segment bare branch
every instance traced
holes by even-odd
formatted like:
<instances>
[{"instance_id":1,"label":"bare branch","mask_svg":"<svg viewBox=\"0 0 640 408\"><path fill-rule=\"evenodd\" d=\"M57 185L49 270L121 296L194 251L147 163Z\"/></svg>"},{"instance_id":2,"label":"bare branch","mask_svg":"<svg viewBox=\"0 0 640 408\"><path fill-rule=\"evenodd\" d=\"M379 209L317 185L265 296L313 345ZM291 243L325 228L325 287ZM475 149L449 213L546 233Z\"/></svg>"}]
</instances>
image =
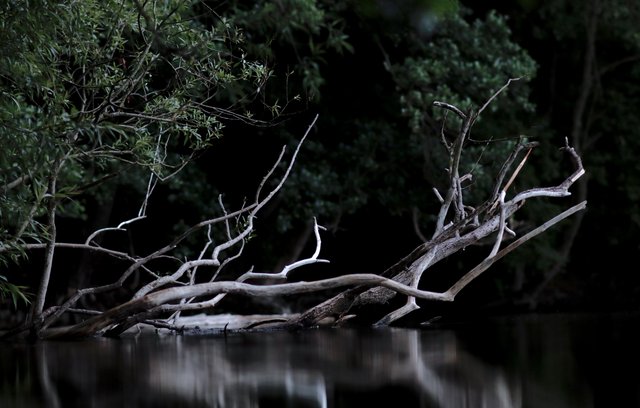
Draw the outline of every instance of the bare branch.
<instances>
[{"instance_id":1,"label":"bare branch","mask_svg":"<svg viewBox=\"0 0 640 408\"><path fill-rule=\"evenodd\" d=\"M414 311L420 309L416 302L416 298L412 296L409 296L406 304L400 308L388 314L381 319L374 323L374 327L386 326L405 316Z\"/></svg>"},{"instance_id":2,"label":"bare branch","mask_svg":"<svg viewBox=\"0 0 640 408\"><path fill-rule=\"evenodd\" d=\"M474 116L474 121L493 101L493 100L509 87L512 82L521 80L524 77L518 77L516 78L512 78L508 79L507 83L504 85L490 97L478 111Z\"/></svg>"},{"instance_id":3,"label":"bare branch","mask_svg":"<svg viewBox=\"0 0 640 408\"><path fill-rule=\"evenodd\" d=\"M446 139L445 134L445 127L447 119L448 111L445 111L443 119L441 128L440 129L440 133L441 141L445 148L450 155L452 146Z\"/></svg>"},{"instance_id":4,"label":"bare branch","mask_svg":"<svg viewBox=\"0 0 640 408\"><path fill-rule=\"evenodd\" d=\"M171 275L165 276L151 282L139 289L133 297L133 299L137 299L156 289L169 283L174 282L181 278L185 272L197 266L205 265L208 266L220 266L219 256L221 252L244 240L253 230L253 219L258 211L272 198L283 185L293 166L301 145L304 141L317 120L318 116L317 114L313 121L298 144L287 169L283 177L275 188L271 190L266 197L259 201L259 191L256 197L256 205L250 213L248 217L248 221L247 225L241 233L234 237L214 247L211 260L200 260L187 262ZM274 170L279 164L283 156L284 149L278 159L267 175L262 181L258 189L260 191L268 178L272 175ZM313 258L313 260L303 260L298 264L294 264L293 268L311 263L321 262Z\"/></svg>"},{"instance_id":5,"label":"bare branch","mask_svg":"<svg viewBox=\"0 0 640 408\"><path fill-rule=\"evenodd\" d=\"M449 168L448 168L450 180L447 194L442 204L437 218L435 232L434 230L433 239L445 229L444 225L451 205L454 202L456 221L465 217L461 186L460 184L459 167L463 147L472 123L472 117L464 119L456 139L450 152Z\"/></svg>"},{"instance_id":6,"label":"bare branch","mask_svg":"<svg viewBox=\"0 0 640 408\"><path fill-rule=\"evenodd\" d=\"M136 261L136 258L132 257L126 253L118 251L111 250L106 248L86 244L72 243L66 243L56 242L55 245L56 248L66 248L87 250L91 251L100 252L107 254L116 258L129 260ZM47 248L47 244L41 243L43 244L37 243L39 244L25 244L21 247L26 250L39 249ZM0 250L0 253L5 251L9 249L3 246Z\"/></svg>"},{"instance_id":7,"label":"bare branch","mask_svg":"<svg viewBox=\"0 0 640 408\"><path fill-rule=\"evenodd\" d=\"M506 218L504 202L505 194L504 189L500 195L498 203L500 210L500 223L499 225L495 243L489 255L489 259L490 258L494 257L497 253L499 249L503 239L504 232L506 228Z\"/></svg>"},{"instance_id":8,"label":"bare branch","mask_svg":"<svg viewBox=\"0 0 640 408\"><path fill-rule=\"evenodd\" d=\"M412 271L409 284L412 287L417 289L419 283L422 275L428 268L434 264L439 250L439 245L434 245L426 254L414 262L409 268ZM419 309L414 296L409 296L405 305L398 309L388 314L373 325L375 326L381 326L390 324L415 310Z\"/></svg>"},{"instance_id":9,"label":"bare branch","mask_svg":"<svg viewBox=\"0 0 640 408\"><path fill-rule=\"evenodd\" d=\"M439 101L435 101L434 100L433 105L453 112L462 119L465 120L467 117L465 113L461 110L455 106L451 104Z\"/></svg>"},{"instance_id":10,"label":"bare branch","mask_svg":"<svg viewBox=\"0 0 640 408\"><path fill-rule=\"evenodd\" d=\"M23 175L8 183L4 186L3 190L7 191L12 189L16 187L29 180L30 179L30 175L26 174L28 175Z\"/></svg>"},{"instance_id":11,"label":"bare branch","mask_svg":"<svg viewBox=\"0 0 640 408\"><path fill-rule=\"evenodd\" d=\"M279 273L264 273L249 271L240 276L235 282L244 282L250 279L286 280L290 271L300 267L316 263L329 263L329 261L324 259L318 259L321 249L321 238L319 233L319 229L325 229L318 225L316 220L314 217L314 231L317 243L315 253L309 258L303 259L286 266ZM227 295L223 293L217 295L212 299L206 302L206 308L210 308L214 306Z\"/></svg>"},{"instance_id":12,"label":"bare branch","mask_svg":"<svg viewBox=\"0 0 640 408\"><path fill-rule=\"evenodd\" d=\"M146 218L146 215L141 215L124 221L119 224L118 223L117 229L121 229L128 225L138 221Z\"/></svg>"},{"instance_id":13,"label":"bare branch","mask_svg":"<svg viewBox=\"0 0 640 408\"><path fill-rule=\"evenodd\" d=\"M441 204L444 203L444 199L436 188L434 187L432 190L436 196L438 200Z\"/></svg>"},{"instance_id":14,"label":"bare branch","mask_svg":"<svg viewBox=\"0 0 640 408\"><path fill-rule=\"evenodd\" d=\"M176 121L174 112L170 117L146 115L148 114L141 114L129 112L119 111L115 111L113 112L106 113L102 116L105 118L114 118L123 117L128 118L143 119L154 123L158 122L173 123Z\"/></svg>"},{"instance_id":15,"label":"bare branch","mask_svg":"<svg viewBox=\"0 0 640 408\"><path fill-rule=\"evenodd\" d=\"M516 146L509 156L505 161L502 166L496 178L496 180L491 198L487 201L494 203L497 199L498 200L503 181L511 166L521 151L525 149L532 149L539 144L535 142L525 143L522 142L522 135L521 140Z\"/></svg>"},{"instance_id":16,"label":"bare branch","mask_svg":"<svg viewBox=\"0 0 640 408\"><path fill-rule=\"evenodd\" d=\"M424 234L423 233L420 227L418 218L419 214L419 212L418 208L414 206L412 209L412 221L414 229L414 231L418 237L422 242L427 242L428 240ZM437 190L434 189L434 190L437 194Z\"/></svg>"},{"instance_id":17,"label":"bare branch","mask_svg":"<svg viewBox=\"0 0 640 408\"><path fill-rule=\"evenodd\" d=\"M580 158L575 149L569 146L568 139L565 138L565 146L563 150L567 151L571 156L577 169L560 184L554 187L538 188L530 189L519 193L508 202L515 203L523 201L530 198L543 196L550 197L565 197L571 195L571 194L568 190L585 172Z\"/></svg>"},{"instance_id":18,"label":"bare branch","mask_svg":"<svg viewBox=\"0 0 640 408\"><path fill-rule=\"evenodd\" d=\"M122 287L125 281L137 270L151 260L157 259L163 256L168 252L174 249L181 242L194 232L209 225L215 224L242 214L254 208L257 205L253 204L250 206L223 216L203 221L191 227L167 245L144 257L136 259L135 263L125 270L117 281L112 283L96 287L80 289L68 299L48 318L43 327L44 328L56 321L62 314L65 310L73 305L81 298L86 295L102 293Z\"/></svg>"},{"instance_id":19,"label":"bare branch","mask_svg":"<svg viewBox=\"0 0 640 408\"><path fill-rule=\"evenodd\" d=\"M293 270L302 266L309 265L315 263L329 263L329 261L324 259L317 259L320 253L322 241L319 233L319 229L324 229L324 227L319 226L316 219L314 217L314 232L317 242L315 251L311 257L309 258L298 261L286 266L280 273L287 277L289 272Z\"/></svg>"},{"instance_id":20,"label":"bare branch","mask_svg":"<svg viewBox=\"0 0 640 408\"><path fill-rule=\"evenodd\" d=\"M104 232L113 231L126 231L125 229L117 227L109 227L105 228L99 229L90 234L87 238L84 244L88 246L95 237L100 234Z\"/></svg>"},{"instance_id":21,"label":"bare branch","mask_svg":"<svg viewBox=\"0 0 640 408\"><path fill-rule=\"evenodd\" d=\"M76 325L63 332L53 336L83 336L100 331L130 316L159 307L163 311L194 310L198 304L169 304L170 302L192 297L209 296L220 293L227 293L258 297L263 296L290 295L321 291L346 286L359 285L382 286L406 295L414 296L421 299L430 300L450 301L450 295L416 289L374 274L352 274L343 276L310 282L298 282L273 285L254 285L245 283L228 281L207 283L164 289L130 301Z\"/></svg>"},{"instance_id":22,"label":"bare branch","mask_svg":"<svg viewBox=\"0 0 640 408\"><path fill-rule=\"evenodd\" d=\"M240 242L240 246L235 254L224 259L218 267L216 271L212 276L210 280L211 282L216 280L220 272L230 263L237 259L242 255L245 246L245 242L244 240Z\"/></svg>"},{"instance_id":23,"label":"bare branch","mask_svg":"<svg viewBox=\"0 0 640 408\"><path fill-rule=\"evenodd\" d=\"M227 212L227 211L224 205L224 203L222 199L222 194L218 194L218 202L222 211L226 216ZM225 227L227 238L230 239L232 238L231 234L231 230L228 218L226 221L225 219Z\"/></svg>"},{"instance_id":24,"label":"bare branch","mask_svg":"<svg viewBox=\"0 0 640 408\"><path fill-rule=\"evenodd\" d=\"M220 262L216 259L200 259L183 263L172 275L163 276L145 285L136 292L132 298L133 299L137 299L142 297L154 290L170 283L174 283L184 275L184 273L194 268L201 266L219 266Z\"/></svg>"},{"instance_id":25,"label":"bare branch","mask_svg":"<svg viewBox=\"0 0 640 408\"><path fill-rule=\"evenodd\" d=\"M515 237L515 233L508 228L506 220L524 205L524 198L536 196L563 196L569 194L568 189L572 183L584 173L580 159L574 149L570 148L566 139L564 149L569 152L577 167L574 173L558 186L532 189L519 194L509 201L504 201L505 194L500 188L503 180L511 164L523 149L535 147L536 143L520 143L514 150L499 172L494 191L496 195L475 209L465 206L471 212L465 218L449 222L446 226L442 225L440 233L435 234L431 240L419 246L407 256L384 272L384 276L413 287L428 267L466 247L486 238L492 234L498 232L496 241L489 257L468 274L463 282L454 286L454 295L478 275L488 268L496 261L518 246L560 220L569 216L580 209L585 208L586 202L570 211L566 212L516 241L503 250L499 250L505 231ZM348 313L352 305L381 304L388 302L396 293L380 287L373 288L356 287L345 291L309 309L287 324L291 326L308 326L328 316L338 316ZM388 324L410 312L413 307L409 301L407 305L379 320L378 324ZM496 215L489 211L492 204L497 201L500 205L500 213ZM446 199L441 208L441 216L446 205ZM485 216L481 222L479 215ZM444 222L442 217L438 222Z\"/></svg>"},{"instance_id":26,"label":"bare branch","mask_svg":"<svg viewBox=\"0 0 640 408\"><path fill-rule=\"evenodd\" d=\"M529 156L532 150L530 147L522 160L519 164L510 178L505 185L502 190L505 193L513 182L523 167Z\"/></svg>"},{"instance_id":27,"label":"bare branch","mask_svg":"<svg viewBox=\"0 0 640 408\"><path fill-rule=\"evenodd\" d=\"M269 193L265 198L261 200L259 199L260 193L264 185L273 173L279 164L284 154L284 149L276 162L268 174L264 177L257 190L255 208L253 208L248 217L248 225L238 236L219 245L214 248L212 257L216 260L219 256L220 252L233 246L241 240L245 239L250 234L253 229L253 219L256 213L269 202L282 187L289 176L301 147L309 133L315 124L319 115L316 115L303 136L296 146L290 162L283 176L278 184Z\"/></svg>"},{"instance_id":28,"label":"bare branch","mask_svg":"<svg viewBox=\"0 0 640 408\"><path fill-rule=\"evenodd\" d=\"M636 55L631 55L621 59L615 61L606 65L599 70L599 76L602 76L624 64L631 62L634 62L640 60L640 54L634 54Z\"/></svg>"},{"instance_id":29,"label":"bare branch","mask_svg":"<svg viewBox=\"0 0 640 408\"><path fill-rule=\"evenodd\" d=\"M444 293L453 298L466 286L497 261L527 241L545 231L552 226L586 207L587 202L583 201L544 223L535 229L526 234L492 256L487 258L466 274L448 290Z\"/></svg>"}]
</instances>

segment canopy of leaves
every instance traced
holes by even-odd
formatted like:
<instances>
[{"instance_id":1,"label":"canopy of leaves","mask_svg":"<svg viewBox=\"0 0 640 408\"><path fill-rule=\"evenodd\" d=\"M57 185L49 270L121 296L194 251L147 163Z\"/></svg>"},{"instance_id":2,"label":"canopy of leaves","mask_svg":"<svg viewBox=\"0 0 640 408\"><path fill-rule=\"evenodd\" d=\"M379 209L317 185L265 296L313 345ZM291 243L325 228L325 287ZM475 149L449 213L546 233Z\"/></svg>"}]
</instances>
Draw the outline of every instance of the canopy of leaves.
<instances>
[{"instance_id":1,"label":"canopy of leaves","mask_svg":"<svg viewBox=\"0 0 640 408\"><path fill-rule=\"evenodd\" d=\"M55 200L59 215L81 219L86 216L86 197L100 201L113 194L114 184L104 184L108 179L117 178L142 189L138 193L144 195L149 170L152 175L148 185L172 177L200 152L221 136L225 120L247 120L246 106L250 105L271 73L264 64L247 58L242 46L244 38L241 30L211 9L197 12L188 1L148 2L117 0L71 2L12 0L0 6L0 131L2 135L0 153L0 261L6 266L23 254L24 244L47 242L48 232L42 217L48 201ZM48 193L51 178L58 178L55 197ZM0 287L9 288L3 279ZM209 20L201 15L208 11Z\"/></svg>"},{"instance_id":2,"label":"canopy of leaves","mask_svg":"<svg viewBox=\"0 0 640 408\"><path fill-rule=\"evenodd\" d=\"M526 81L535 76L536 64L523 49L513 42L505 19L492 12L481 19L457 7L440 13L423 5L389 14L384 10L355 2L350 9L338 9L344 25L344 35L350 45L348 54L328 53L320 62L320 72L326 85L320 88L322 104L316 108L321 111L320 136L307 142L304 168L294 173L283 193L281 214L277 225L282 230L299 229L315 214L326 225L338 226L342 218L372 208L382 208L386 215L403 216L407 226L411 224L411 214L418 209L425 227L430 229L432 219L426 216L438 205L431 189L441 185L447 176L442 170L448 155L440 141L441 113L432 107L433 100L445 100L467 109L479 107L511 78L523 77L522 83L515 84L497 100L498 109L509 108L499 115L486 111L478 127L479 134L469 147L469 152L465 157L465 171L473 172L475 179L473 187L486 192L494 174L492 166L500 163L517 139L525 118L533 112ZM428 32L413 22L418 12L431 22ZM319 3L335 12L329 4Z\"/></svg>"}]
</instances>

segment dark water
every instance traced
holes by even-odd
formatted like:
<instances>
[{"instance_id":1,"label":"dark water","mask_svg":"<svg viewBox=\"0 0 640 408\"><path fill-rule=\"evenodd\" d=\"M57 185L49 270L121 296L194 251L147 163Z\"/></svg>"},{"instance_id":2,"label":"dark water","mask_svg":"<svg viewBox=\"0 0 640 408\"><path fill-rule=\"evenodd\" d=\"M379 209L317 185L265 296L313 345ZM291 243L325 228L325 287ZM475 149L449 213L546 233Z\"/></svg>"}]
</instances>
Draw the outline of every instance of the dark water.
<instances>
[{"instance_id":1,"label":"dark water","mask_svg":"<svg viewBox=\"0 0 640 408\"><path fill-rule=\"evenodd\" d=\"M43 342L36 344L0 344L0 407L377 407L578 407L640 407L640 315L554 315L499 318L443 326L426 330L392 329L371 330L327 329L290 333L235 334L227 336L152 336L118 339L97 339L74 342Z\"/></svg>"}]
</instances>

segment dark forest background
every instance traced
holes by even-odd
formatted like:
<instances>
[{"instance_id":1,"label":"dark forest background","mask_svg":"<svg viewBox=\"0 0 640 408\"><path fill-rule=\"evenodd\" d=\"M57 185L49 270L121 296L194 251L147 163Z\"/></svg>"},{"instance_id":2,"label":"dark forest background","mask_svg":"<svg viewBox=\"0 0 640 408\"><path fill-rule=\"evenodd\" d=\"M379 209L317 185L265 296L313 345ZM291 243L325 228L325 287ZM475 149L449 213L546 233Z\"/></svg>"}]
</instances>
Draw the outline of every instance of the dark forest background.
<instances>
[{"instance_id":1,"label":"dark forest background","mask_svg":"<svg viewBox=\"0 0 640 408\"><path fill-rule=\"evenodd\" d=\"M314 249L313 216L323 227L323 256L332 263L295 272L294 279L310 279L357 272L382 272L432 234L438 203L430 188L444 183L445 152L439 142L441 114L433 109L433 100L449 102L466 109L481 105L510 78L521 77L492 106L477 125L465 154L465 167L475 175L471 194L485 195L500 162L520 136L540 142L513 188L519 190L556 183L566 177L570 165L560 151L566 137L582 156L587 174L574 186L571 198L531 203L513 224L520 235L569 205L587 199L588 209L553 228L506 258L462 292L454 307L461 312L630 310L640 307L640 278L635 264L640 248L640 145L640 3L630 0L470 1L424 0L280 1L194 1L178 10L204 28L224 23L228 37L222 41L234 63L259 60L270 72L268 76L254 66L253 77L238 75L222 84L214 102L225 109L207 112L216 130L180 174L157 186L147 206L147 217L122 234L106 235L101 244L143 256L189 226L219 210L217 195L223 193L227 209L238 208L254 191L283 146L297 142L316 113L320 116L284 189L258 218L256 235L249 240L243 257L228 271L276 270ZM20 222L37 200L38 181L55 160L27 146L55 138L54 117L73 123L79 102L71 96L57 112L38 83L46 84L45 65L35 58L55 35L55 24L65 24L76 12L53 19L60 2L8 2L1 8L0 77L3 123L0 127L0 204L3 245L11 246ZM146 168L121 170L125 164L81 162L62 179L64 210L58 218L58 241L81 242L95 229L111 226L135 216L146 192ZM48 299L52 303L68 294L70 289L112 279L117 264L103 256L61 250L56 253ZM0 277L28 293L35 292L44 256L36 250L3 255ZM422 279L421 288L444 289L491 249L480 245L440 265ZM23 242L35 242L45 236L41 226L46 213L44 206L33 213L33 225L24 230ZM4 285L3 318L29 308L10 295L13 286ZM117 49L106 57L110 66L127 78L132 61ZM21 28L42 31L29 48L15 49L15 38L30 38ZM264 309L296 308L306 300L290 300L261 305ZM27 172L33 181L21 192L7 186ZM138 134L114 130L134 152ZM180 45L163 44L157 55L180 55ZM179 157L195 145L180 141L170 152ZM126 100L132 111L149 109L133 96ZM201 68L210 70L241 69L222 64ZM441 305L427 306L420 313L440 313ZM156 67L155 77L171 76L166 67ZM98 133L86 132L87 143L96 143ZM25 126L36 139L22 139ZM196 241L182 255L199 251ZM71 49L66 58L77 62L78 57ZM91 30L80 23L74 30ZM244 311L245 304L228 305ZM231 41L241 32L242 42ZM197 115L188 120L206 121Z\"/></svg>"}]
</instances>

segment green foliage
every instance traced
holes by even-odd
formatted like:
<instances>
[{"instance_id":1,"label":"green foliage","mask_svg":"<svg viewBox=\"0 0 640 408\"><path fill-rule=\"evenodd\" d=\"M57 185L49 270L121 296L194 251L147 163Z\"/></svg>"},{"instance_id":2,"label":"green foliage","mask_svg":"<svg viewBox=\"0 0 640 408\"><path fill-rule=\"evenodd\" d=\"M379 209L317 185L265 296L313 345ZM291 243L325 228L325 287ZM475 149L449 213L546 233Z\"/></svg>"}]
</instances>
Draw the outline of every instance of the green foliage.
<instances>
[{"instance_id":1,"label":"green foliage","mask_svg":"<svg viewBox=\"0 0 640 408\"><path fill-rule=\"evenodd\" d=\"M54 199L59 217L85 219L87 197L100 201L113 193L118 183L105 183L113 178L125 179L119 183L145 186L150 170L159 180L173 177L190 161L222 135L225 120L243 117L271 73L264 63L249 59L243 48L244 35L235 24L209 9L207 13L194 9L192 3L183 1L145 2L126 0L63 2L48 0L12 0L0 6L0 175L0 261L6 265L23 255L22 245L48 241L48 226L43 225L46 205ZM52 178L57 179L56 195L52 196L48 189ZM4 282L2 287L12 293L21 288Z\"/></svg>"},{"instance_id":2,"label":"green foliage","mask_svg":"<svg viewBox=\"0 0 640 408\"><path fill-rule=\"evenodd\" d=\"M0 274L0 300L3 301L8 297L10 297L14 308L18 307L19 300L25 304L30 304L29 296L31 295L26 292L27 287L23 286L18 286L8 282L6 277Z\"/></svg>"},{"instance_id":3,"label":"green foliage","mask_svg":"<svg viewBox=\"0 0 640 408\"><path fill-rule=\"evenodd\" d=\"M537 64L514 38L507 18L495 12L473 14L455 0L382 1L289 0L253 2L95 0L68 2L49 0L11 0L0 5L0 257L3 270L26 256L24 245L49 242L46 206L53 199L61 219L90 222L91 208L113 199L116 192L130 199L125 216L134 215L147 187L151 171L156 179L168 180L162 192L175 229L182 230L202 217L221 212L215 197L226 190L215 182L223 178L244 197L256 186L235 186L246 180L235 171L265 167L272 159L261 148L298 140L302 126L295 119L277 127L263 127L240 149L252 159L241 157L229 167L208 162L184 167L210 147L221 148L218 139L224 134L240 135L240 124L267 125L293 111L320 111L320 120L278 200L274 233L299 230L315 215L323 225L337 226L347 216L380 209L410 225L414 207L420 210L419 223L428 232L438 205L431 188L446 186L447 155L439 139L444 113L432 105L434 99L454 104L465 110L478 108L511 78L520 77L484 111L465 147L461 171L474 174L469 193L476 202L485 199L496 171L520 135L551 142L533 154L518 180L513 191L557 180L558 147L569 126L556 133L549 122L534 126L536 112L530 93L530 81L536 79ZM592 152L586 164L592 181L604 190L613 184L633 225L640 225L637 213L637 139L628 136L635 133L637 98L630 96L640 76L638 68L628 67L605 76L590 106L601 115L591 121ZM584 24L589 8L558 0L539 6L536 33L538 41L561 41L558 66L579 62L584 50ZM610 48L598 45L599 67L603 69L637 52L637 6L618 0L601 7L598 36ZM540 246L520 252L532 265L542 269L555 260L558 238L552 235ZM557 79L566 88L554 109L568 116L579 84L577 70ZM530 217L535 221L555 212L553 205L532 203ZM268 253L277 242L268 226L258 232L268 241L261 249ZM446 131L449 138L457 131L458 120L449 114ZM615 157L626 170L612 175L606 169ZM57 194L51 198L48 190L51 177L58 177ZM522 0L516 3L533 14L536 2ZM241 203L243 197L229 197L229 202ZM188 246L180 255L195 253ZM519 26L520 34L533 28ZM0 288L11 284L3 278Z\"/></svg>"},{"instance_id":4,"label":"green foliage","mask_svg":"<svg viewBox=\"0 0 640 408\"><path fill-rule=\"evenodd\" d=\"M491 11L485 18L469 22L464 19L464 13L450 15L440 20L428 41L415 42L411 54L401 62L392 65L391 70L399 92L402 115L407 118L415 146L424 149L428 177L437 187L440 183L435 180L446 176L440 170L446 166L447 159L438 140L439 123L443 120L444 110L434 107L433 101L438 100L453 104L464 111L477 110L511 78L531 79L536 73L536 64L523 48L512 41L510 31L504 18ZM463 158L462 169L474 176L474 189L486 193L491 187L492 179L498 169L490 165L499 166L515 143L525 117L533 113L534 108L529 99L529 89L526 85L516 82L490 104L474 129L474 134ZM460 123L458 118L449 117L449 123L454 125L449 131L455 134ZM508 143L494 143L493 139L502 140L506 138L513 139Z\"/></svg>"},{"instance_id":5,"label":"green foliage","mask_svg":"<svg viewBox=\"0 0 640 408\"><path fill-rule=\"evenodd\" d=\"M422 4L412 13L405 13L409 19L419 11L432 18L430 31L427 35L420 27L365 5L360 5L358 20L347 25L347 36L361 40L353 45L356 54L373 43L381 51L372 61L361 62L351 77L333 79L340 83L352 81L367 84L360 94L352 95L351 106L365 105L369 111L359 111L343 117L331 111L341 107L327 106L329 118L321 122L322 132L319 138L313 138L305 145L304 168L293 173L283 193L283 214L279 227L285 230L314 215L331 226L342 218L371 206L381 206L391 215L408 217L416 207L424 214L435 214L437 202L430 188L441 187L446 181L445 169L448 159L439 137L442 111L432 108L433 100L440 100L455 104L463 109L478 108L510 78L527 77L523 81L514 84L487 109L475 129L473 139L466 148L462 170L474 173L474 182L471 188L478 192L478 200L485 198L496 171L515 143L526 119L534 112L526 80L535 76L536 64L521 47L514 43L505 19L493 12L482 18L473 19L462 9L449 10L445 13L426 12ZM377 31L373 40L357 30L373 30L377 27L388 27L387 31ZM384 63L387 71L376 70L370 65ZM425 229L431 226L432 217L424 216ZM455 119L450 117L451 131L455 132ZM339 95L341 90L339 86L331 91ZM348 75L338 68L337 76Z\"/></svg>"},{"instance_id":6,"label":"green foliage","mask_svg":"<svg viewBox=\"0 0 640 408\"><path fill-rule=\"evenodd\" d=\"M513 42L505 18L491 11L484 20L476 20L470 23L457 14L440 21L432 38L415 46L414 52L401 63L393 65L392 70L400 91L403 114L408 117L412 131L420 133L425 126L424 115L434 111L431 103L436 99L456 105L464 111L482 106L489 97L506 83L509 78L525 77L529 79L535 75L536 64L521 47ZM491 112L501 111L506 106L513 104L526 112L533 112L533 107L528 100L528 88L515 86L508 90L509 96L501 98L489 106ZM436 110L434 117L438 119L442 117L442 110Z\"/></svg>"},{"instance_id":7,"label":"green foliage","mask_svg":"<svg viewBox=\"0 0 640 408\"><path fill-rule=\"evenodd\" d=\"M291 103L296 95L304 95L305 99L317 102L321 95L321 88L325 80L321 67L333 51L339 54L354 52L346 32L343 14L347 10L348 2L297 0L284 1L265 1L252 4L240 1L228 2L227 13L231 19L244 28L247 35L246 47L249 53L263 59L278 72L279 80L273 82L270 89L279 95L285 88L284 99L286 103Z\"/></svg>"}]
</instances>

